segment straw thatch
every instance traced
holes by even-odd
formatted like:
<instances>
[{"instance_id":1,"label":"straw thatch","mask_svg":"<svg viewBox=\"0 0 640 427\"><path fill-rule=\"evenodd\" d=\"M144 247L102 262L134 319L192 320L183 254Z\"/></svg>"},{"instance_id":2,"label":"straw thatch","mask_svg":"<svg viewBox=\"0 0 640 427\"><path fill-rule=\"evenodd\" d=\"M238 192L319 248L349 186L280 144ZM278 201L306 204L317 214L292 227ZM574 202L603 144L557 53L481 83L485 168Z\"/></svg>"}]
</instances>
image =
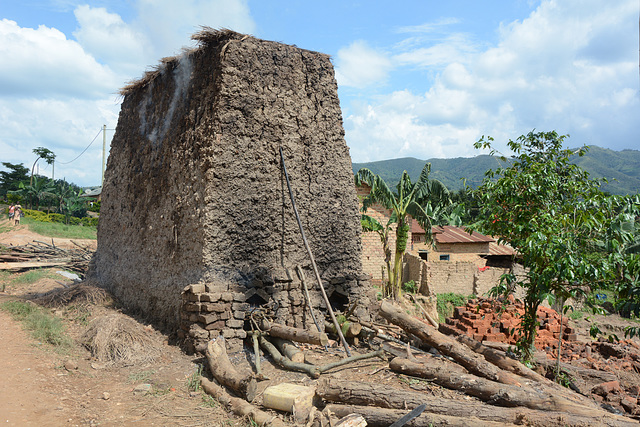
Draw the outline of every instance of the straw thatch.
<instances>
[{"instance_id":1,"label":"straw thatch","mask_svg":"<svg viewBox=\"0 0 640 427\"><path fill-rule=\"evenodd\" d=\"M72 305L98 305L111 304L113 300L109 292L92 284L85 282L72 285L67 288L53 290L32 300L38 305L50 308L60 308Z\"/></svg>"},{"instance_id":2,"label":"straw thatch","mask_svg":"<svg viewBox=\"0 0 640 427\"><path fill-rule=\"evenodd\" d=\"M81 339L82 344L91 352L92 356L102 362L107 362L122 365L126 365L153 362L160 354L161 350L154 340L150 331L132 319L121 314L110 314L94 319L88 329L83 335Z\"/></svg>"}]
</instances>

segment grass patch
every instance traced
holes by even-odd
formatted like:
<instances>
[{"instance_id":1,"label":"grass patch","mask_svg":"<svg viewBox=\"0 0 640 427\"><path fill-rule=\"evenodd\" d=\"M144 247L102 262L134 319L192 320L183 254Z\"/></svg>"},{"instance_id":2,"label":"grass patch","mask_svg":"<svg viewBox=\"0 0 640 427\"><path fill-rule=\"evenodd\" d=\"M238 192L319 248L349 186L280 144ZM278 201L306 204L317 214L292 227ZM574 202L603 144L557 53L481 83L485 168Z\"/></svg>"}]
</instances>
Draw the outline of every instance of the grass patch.
<instances>
[{"instance_id":1,"label":"grass patch","mask_svg":"<svg viewBox=\"0 0 640 427\"><path fill-rule=\"evenodd\" d=\"M23 273L17 274L11 279L10 284L15 285L25 285L34 283L42 279L47 278L59 278L61 277L54 272L48 269L34 269Z\"/></svg>"},{"instance_id":2,"label":"grass patch","mask_svg":"<svg viewBox=\"0 0 640 427\"><path fill-rule=\"evenodd\" d=\"M12 225L8 222L6 223L4 223L0 224L0 234L8 232L12 229Z\"/></svg>"},{"instance_id":3,"label":"grass patch","mask_svg":"<svg viewBox=\"0 0 640 427\"><path fill-rule=\"evenodd\" d=\"M580 309L576 310L573 310L569 312L567 316L572 320L578 320L583 318L584 316L584 311Z\"/></svg>"},{"instance_id":4,"label":"grass patch","mask_svg":"<svg viewBox=\"0 0 640 427\"><path fill-rule=\"evenodd\" d=\"M138 382L146 383L150 383L152 377L155 373L155 371L153 370L146 370L130 374L127 380L131 383L140 383Z\"/></svg>"},{"instance_id":5,"label":"grass patch","mask_svg":"<svg viewBox=\"0 0 640 427\"><path fill-rule=\"evenodd\" d=\"M22 273L13 273L6 271L0 271L0 290L5 291L6 286L10 286L14 287L28 285L45 278L60 278L61 276L57 275L52 269L35 269Z\"/></svg>"},{"instance_id":6,"label":"grass patch","mask_svg":"<svg viewBox=\"0 0 640 427\"><path fill-rule=\"evenodd\" d=\"M201 386L201 380L203 368L203 365L199 364L196 369L187 379L186 386L188 391L192 392L196 392L200 390Z\"/></svg>"},{"instance_id":7,"label":"grass patch","mask_svg":"<svg viewBox=\"0 0 640 427\"><path fill-rule=\"evenodd\" d=\"M203 394L202 397L202 406L208 407L211 408L216 408L218 405L218 401L214 398L211 396L207 394Z\"/></svg>"},{"instance_id":8,"label":"grass patch","mask_svg":"<svg viewBox=\"0 0 640 427\"><path fill-rule=\"evenodd\" d=\"M444 293L440 294L437 294L437 309L440 323L445 322L445 319L452 316L454 311L454 307L462 306L466 304L468 300L474 298L474 295L469 296L465 296L460 294L450 293Z\"/></svg>"},{"instance_id":9,"label":"grass patch","mask_svg":"<svg viewBox=\"0 0 640 427\"><path fill-rule=\"evenodd\" d=\"M11 301L0 304L0 309L6 311L16 320L21 322L24 328L29 331L32 337L39 341L44 342L53 346L58 350L65 350L71 346L72 340L66 335L64 326L61 320L51 315L37 305L20 301Z\"/></svg>"},{"instance_id":10,"label":"grass patch","mask_svg":"<svg viewBox=\"0 0 640 427\"><path fill-rule=\"evenodd\" d=\"M24 224L33 232L43 236L59 238L80 239L97 239L97 228L91 226L69 225L58 223L36 221L32 218L24 217L20 222Z\"/></svg>"}]
</instances>

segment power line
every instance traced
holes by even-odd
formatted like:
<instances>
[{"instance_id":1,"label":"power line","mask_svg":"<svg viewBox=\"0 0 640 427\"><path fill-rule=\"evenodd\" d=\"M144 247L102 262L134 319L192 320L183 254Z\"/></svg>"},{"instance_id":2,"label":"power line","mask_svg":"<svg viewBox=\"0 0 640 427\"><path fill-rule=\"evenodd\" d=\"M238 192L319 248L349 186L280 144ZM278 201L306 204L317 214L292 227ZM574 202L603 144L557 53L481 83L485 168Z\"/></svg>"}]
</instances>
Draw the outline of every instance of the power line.
<instances>
[{"instance_id":1,"label":"power line","mask_svg":"<svg viewBox=\"0 0 640 427\"><path fill-rule=\"evenodd\" d=\"M64 165L69 164L73 162L83 155L90 147L95 141L98 136L103 132L103 129L100 129L99 131L90 143L77 157L72 160L68 162L59 162L60 165ZM114 130L112 129L107 129L110 130Z\"/></svg>"}]
</instances>

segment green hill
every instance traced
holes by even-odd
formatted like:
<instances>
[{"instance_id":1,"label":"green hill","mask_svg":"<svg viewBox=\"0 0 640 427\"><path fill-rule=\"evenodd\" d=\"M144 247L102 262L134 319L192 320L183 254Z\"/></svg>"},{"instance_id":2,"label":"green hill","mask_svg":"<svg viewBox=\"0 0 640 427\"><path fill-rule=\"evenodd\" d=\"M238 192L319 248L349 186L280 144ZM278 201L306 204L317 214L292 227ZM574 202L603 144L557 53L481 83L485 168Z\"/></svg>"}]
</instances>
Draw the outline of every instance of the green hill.
<instances>
[{"instance_id":1,"label":"green hill","mask_svg":"<svg viewBox=\"0 0 640 427\"><path fill-rule=\"evenodd\" d=\"M463 178L472 187L476 187L481 183L486 171L500 167L500 161L496 158L486 155L482 155L470 158L438 159L420 160L412 157L365 163L352 163L354 174L361 168L365 167L382 176L385 181L391 185L397 183L403 171L407 171L413 180L417 179L426 161L431 163L431 178L441 180L450 190L457 190L463 188ZM606 178L609 182L602 186L603 190L615 194L635 194L640 193L640 150L628 150L616 151L591 145L586 155L582 157L575 156L572 160L590 174L593 179Z\"/></svg>"}]
</instances>

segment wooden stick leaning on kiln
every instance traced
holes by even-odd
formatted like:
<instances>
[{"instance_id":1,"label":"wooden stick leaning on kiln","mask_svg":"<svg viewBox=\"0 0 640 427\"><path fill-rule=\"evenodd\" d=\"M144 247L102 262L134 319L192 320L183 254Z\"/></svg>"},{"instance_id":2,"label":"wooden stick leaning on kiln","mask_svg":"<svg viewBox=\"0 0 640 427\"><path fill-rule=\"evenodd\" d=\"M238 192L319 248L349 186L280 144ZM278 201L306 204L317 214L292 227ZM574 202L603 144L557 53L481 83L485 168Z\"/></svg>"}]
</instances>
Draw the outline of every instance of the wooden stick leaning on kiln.
<instances>
[{"instance_id":1,"label":"wooden stick leaning on kiln","mask_svg":"<svg viewBox=\"0 0 640 427\"><path fill-rule=\"evenodd\" d=\"M296 205L287 170L283 153L282 146L279 150L285 177L289 193L293 208L301 234L304 245L312 263L313 269L330 316L340 338L342 344L348 357L351 357L351 352L344 336L342 333L340 325L336 318L325 290L316 264L304 231Z\"/></svg>"}]
</instances>

